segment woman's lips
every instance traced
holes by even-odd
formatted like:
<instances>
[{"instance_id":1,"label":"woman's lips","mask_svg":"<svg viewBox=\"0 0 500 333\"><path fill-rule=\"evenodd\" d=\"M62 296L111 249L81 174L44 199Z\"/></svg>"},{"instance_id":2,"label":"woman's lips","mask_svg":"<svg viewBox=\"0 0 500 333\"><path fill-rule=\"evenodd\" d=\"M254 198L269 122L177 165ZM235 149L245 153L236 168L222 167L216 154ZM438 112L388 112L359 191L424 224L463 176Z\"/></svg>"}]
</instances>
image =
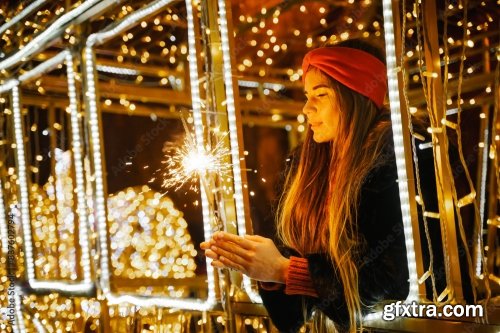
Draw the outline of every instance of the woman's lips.
<instances>
[{"instance_id":1,"label":"woman's lips","mask_svg":"<svg viewBox=\"0 0 500 333\"><path fill-rule=\"evenodd\" d=\"M310 125L312 129L319 127L322 123L320 122L310 122Z\"/></svg>"}]
</instances>

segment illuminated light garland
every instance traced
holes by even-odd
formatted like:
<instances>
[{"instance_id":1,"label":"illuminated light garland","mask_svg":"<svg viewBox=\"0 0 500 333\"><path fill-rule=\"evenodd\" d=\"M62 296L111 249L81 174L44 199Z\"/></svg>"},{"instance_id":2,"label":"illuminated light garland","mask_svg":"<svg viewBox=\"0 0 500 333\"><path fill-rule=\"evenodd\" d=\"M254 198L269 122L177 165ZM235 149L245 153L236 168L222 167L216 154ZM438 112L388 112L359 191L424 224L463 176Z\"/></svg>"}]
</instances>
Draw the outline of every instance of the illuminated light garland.
<instances>
[{"instance_id":1,"label":"illuminated light garland","mask_svg":"<svg viewBox=\"0 0 500 333\"><path fill-rule=\"evenodd\" d=\"M3 185L0 178L0 238L2 246L2 253L7 256L8 250L8 228L7 224L8 222L5 217L6 215L5 208L5 204L3 196Z\"/></svg>"},{"instance_id":2,"label":"illuminated light garland","mask_svg":"<svg viewBox=\"0 0 500 333\"><path fill-rule=\"evenodd\" d=\"M486 203L486 186L488 170L488 150L489 146L487 144L483 152L482 160L481 187L479 204L480 212L480 222L482 226L484 220ZM479 276L483 273L482 272L483 250L481 248L482 243L480 237L482 237L481 233L478 234L477 252L478 254L476 260L476 275ZM484 133L483 142L489 142L489 131L486 126ZM494 147L489 147L491 149Z\"/></svg>"},{"instance_id":3,"label":"illuminated light garland","mask_svg":"<svg viewBox=\"0 0 500 333\"><path fill-rule=\"evenodd\" d=\"M96 67L97 71L113 74L122 75L127 75L134 76L139 74L140 72L136 70L129 68L113 66L101 65L97 65Z\"/></svg>"},{"instance_id":4,"label":"illuminated light garland","mask_svg":"<svg viewBox=\"0 0 500 333\"><path fill-rule=\"evenodd\" d=\"M18 78L19 81L22 82L29 80L53 69L64 62L69 52L65 50L59 53L55 56L47 60L40 64L36 67L28 72L25 73Z\"/></svg>"},{"instance_id":5,"label":"illuminated light garland","mask_svg":"<svg viewBox=\"0 0 500 333\"><path fill-rule=\"evenodd\" d=\"M419 149L422 150L430 148L434 147L433 146L432 140L431 142L420 144L419 145Z\"/></svg>"},{"instance_id":6,"label":"illuminated light garland","mask_svg":"<svg viewBox=\"0 0 500 333\"><path fill-rule=\"evenodd\" d=\"M33 255L33 246L31 232L31 224L29 208L29 195L27 182L26 157L24 148L22 116L20 106L19 88L18 84L23 81L31 79L52 69L66 60L72 65L71 54L67 51L63 51L54 57L38 65L38 66L22 75L16 80L12 80L7 83L7 87L11 87L13 110L14 128L16 144L16 155L17 155L21 210L21 221L23 228L23 238L25 243L26 271L27 280L31 288L41 290L54 290L72 292L89 292L94 286L90 274L90 245L87 232L87 224L85 204L82 200L82 194L85 193L82 173L78 174L78 170L83 170L81 161L76 160L79 155L81 160L81 144L79 127L77 121L75 129L75 118L78 122L76 91L74 84L74 71L68 67L68 87L70 102L70 110L72 110L72 131L73 135L72 146L75 158L75 166L77 182L78 204L78 211L80 220L82 223L80 230L80 244L83 248L82 253L82 262L84 270L84 279L82 283L71 283L50 281L40 281L35 279L35 267ZM5 89L3 85L0 89Z\"/></svg>"},{"instance_id":7,"label":"illuminated light garland","mask_svg":"<svg viewBox=\"0 0 500 333\"><path fill-rule=\"evenodd\" d=\"M432 212L426 211L423 214L424 216L436 219L440 219L440 213L436 212Z\"/></svg>"},{"instance_id":8,"label":"illuminated light garland","mask_svg":"<svg viewBox=\"0 0 500 333\"><path fill-rule=\"evenodd\" d=\"M20 288L16 286L15 289L15 294L14 299L15 297L16 318L16 322L13 328L14 328L14 332L25 333L26 333L26 329L24 321L23 314L21 306L22 302L21 297L22 292L21 288Z\"/></svg>"},{"instance_id":9,"label":"illuminated light garland","mask_svg":"<svg viewBox=\"0 0 500 333\"><path fill-rule=\"evenodd\" d=\"M394 35L393 16L392 2L389 0L383 0L384 33L385 37L387 69L388 79L389 95L393 133L393 137L395 148L395 153L397 168L399 189L407 254L409 275L409 285L410 287L407 301L411 301L418 300L418 280L414 240L411 217L408 187L408 177L406 173L405 148L403 142L403 129L401 115L397 74L397 65Z\"/></svg>"},{"instance_id":10,"label":"illuminated light garland","mask_svg":"<svg viewBox=\"0 0 500 333\"><path fill-rule=\"evenodd\" d=\"M198 150L203 151L204 147L203 146L204 139L203 132L203 124L201 108L202 104L200 94L197 56L195 40L196 41L194 21L193 8L194 5L192 0L186 0L186 9L188 28L188 55L190 82L191 87L193 114L193 119L195 130L195 138L198 146ZM210 239L212 235L211 221L207 194L203 187L201 188L202 208L202 212L204 224L204 236L206 240ZM215 288L214 269L211 263L211 259L207 257L206 261L207 265L207 275L209 288L208 293L207 306L212 307L215 303Z\"/></svg>"},{"instance_id":11,"label":"illuminated light garland","mask_svg":"<svg viewBox=\"0 0 500 333\"><path fill-rule=\"evenodd\" d=\"M30 229L31 231L29 205L29 198L27 180L27 173L25 161L25 155L23 135L23 125L19 97L19 88L17 85L12 88L12 101L13 113L14 127L18 168L18 175L20 195L20 204L21 220L23 231L23 236L26 246L25 251L26 263L27 261L26 269L28 280L35 280L34 265L32 247L32 239Z\"/></svg>"},{"instance_id":12,"label":"illuminated light garland","mask_svg":"<svg viewBox=\"0 0 500 333\"><path fill-rule=\"evenodd\" d=\"M242 80L238 80L238 85L242 87L249 88L255 88L260 87L261 83L254 81ZM271 89L275 91L279 91L285 88L286 87L282 84L264 82L266 83L262 83L262 86L265 88Z\"/></svg>"},{"instance_id":13,"label":"illuminated light garland","mask_svg":"<svg viewBox=\"0 0 500 333\"><path fill-rule=\"evenodd\" d=\"M82 4L71 11L63 15L42 32L34 38L22 48L8 58L0 62L0 70L6 69L14 65L19 62L23 61L27 58L38 52L51 40L55 39L59 33L60 33L70 24L87 10L97 4L105 7L113 5L120 1L116 0L86 0Z\"/></svg>"},{"instance_id":14,"label":"illuminated light garland","mask_svg":"<svg viewBox=\"0 0 500 333\"><path fill-rule=\"evenodd\" d=\"M138 295L117 295L112 293L110 287L110 272L109 253L107 241L107 223L104 188L103 163L101 151L102 141L100 136L98 110L96 96L96 85L97 81L94 70L95 66L93 47L114 37L147 16L174 2L174 0L157 0L149 5L129 15L112 29L90 35L87 40L85 49L87 84L87 92L90 130L91 136L91 145L94 162L96 200L95 205L98 234L100 246L100 266L101 270L100 285L105 296L110 304L117 304L123 302L127 302L141 306L149 306L153 305L203 311L211 309L216 304L215 293L214 268L210 265L211 260L207 258L208 295L206 300L189 299L183 300L164 297L142 297ZM201 101L199 87L198 67L196 57L194 22L191 4L188 0L186 2L188 28L189 56L188 54L192 98L193 102L193 116L195 128L195 136L199 149L203 149L203 126L201 110ZM212 233L210 225L210 213L208 207L207 195L202 187L201 196L205 239L210 239Z\"/></svg>"},{"instance_id":15,"label":"illuminated light garland","mask_svg":"<svg viewBox=\"0 0 500 333\"><path fill-rule=\"evenodd\" d=\"M42 324L38 318L34 317L33 318L33 324L37 331L37 333L46 333L45 327Z\"/></svg>"},{"instance_id":16,"label":"illuminated light garland","mask_svg":"<svg viewBox=\"0 0 500 333\"><path fill-rule=\"evenodd\" d=\"M0 86L0 93L4 93L9 92L16 86L19 84L18 80L14 79L11 79L7 81L7 82Z\"/></svg>"},{"instance_id":17,"label":"illuminated light garland","mask_svg":"<svg viewBox=\"0 0 500 333\"><path fill-rule=\"evenodd\" d=\"M450 121L445 118L444 117L441 121L442 124L452 129L456 130L458 126L456 123Z\"/></svg>"},{"instance_id":18,"label":"illuminated light garland","mask_svg":"<svg viewBox=\"0 0 500 333\"><path fill-rule=\"evenodd\" d=\"M95 196L95 209L96 215L95 219L97 223L100 248L100 264L101 270L100 285L104 293L109 293L109 273L108 248L106 234L106 226L107 222L105 210L105 206L101 152L101 140L99 132L98 113L97 108L95 83L96 81L94 71L92 46L87 46L85 50L86 66L87 98L89 106L89 123L90 127L92 155L94 160Z\"/></svg>"},{"instance_id":19,"label":"illuminated light garland","mask_svg":"<svg viewBox=\"0 0 500 333\"><path fill-rule=\"evenodd\" d=\"M240 154L237 134L238 130L234 97L233 78L231 64L231 57L229 43L229 35L228 30L225 4L225 0L218 0L218 5L220 20L219 20L222 48L224 81L226 88L226 105L227 109L230 138L230 143L233 167L234 201L235 199L238 234L242 236L246 235L246 220L244 207L242 179L240 164ZM251 279L247 276L243 274L243 282L244 288L250 298L253 302L262 303L261 297L252 287Z\"/></svg>"},{"instance_id":20,"label":"illuminated light garland","mask_svg":"<svg viewBox=\"0 0 500 333\"><path fill-rule=\"evenodd\" d=\"M13 115L15 136L17 155L19 178L21 213L21 221L24 232L24 240L25 244L31 244L31 234L27 231L31 230L29 218L29 206L28 191L26 177L26 172L25 157L22 126L22 118L19 100L19 88L16 84L11 91L12 97ZM21 309L20 290L16 287L15 303L16 309L16 327L21 333L25 333L24 322ZM32 263L31 269L27 269L28 279L34 279L33 257L32 248L28 246L25 249L25 258Z\"/></svg>"},{"instance_id":21,"label":"illuminated light garland","mask_svg":"<svg viewBox=\"0 0 500 333\"><path fill-rule=\"evenodd\" d=\"M48 1L46 0L37 0L24 9L18 14L6 23L0 27L0 35L1 35L12 26L20 21L26 16Z\"/></svg>"},{"instance_id":22,"label":"illuminated light garland","mask_svg":"<svg viewBox=\"0 0 500 333\"><path fill-rule=\"evenodd\" d=\"M79 240L81 248L81 259L83 267L83 281L88 284L92 284L90 256L90 244L88 235L89 227L87 216L87 211L85 193L85 185L82 155L82 146L80 128L80 122L78 113L74 66L72 56L70 52L66 52L66 61L68 85L68 93L70 101L69 107L71 120L72 140L72 150L74 159L76 186L78 221L79 219Z\"/></svg>"},{"instance_id":23,"label":"illuminated light garland","mask_svg":"<svg viewBox=\"0 0 500 333\"><path fill-rule=\"evenodd\" d=\"M89 35L86 45L87 47L96 45L101 44L121 33L129 28L140 20L152 14L166 6L175 1L176 0L156 0L145 7L138 10L122 19L121 22L109 30L106 30Z\"/></svg>"}]
</instances>

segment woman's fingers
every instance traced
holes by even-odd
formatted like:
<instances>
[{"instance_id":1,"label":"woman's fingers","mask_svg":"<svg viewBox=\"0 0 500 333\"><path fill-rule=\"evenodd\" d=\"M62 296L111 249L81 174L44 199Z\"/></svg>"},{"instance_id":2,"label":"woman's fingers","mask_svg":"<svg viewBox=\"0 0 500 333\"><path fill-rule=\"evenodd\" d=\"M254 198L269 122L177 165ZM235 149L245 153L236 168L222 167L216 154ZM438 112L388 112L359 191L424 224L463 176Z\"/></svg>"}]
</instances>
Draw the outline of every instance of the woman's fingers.
<instances>
[{"instance_id":1,"label":"woman's fingers","mask_svg":"<svg viewBox=\"0 0 500 333\"><path fill-rule=\"evenodd\" d=\"M228 252L239 256L247 260L250 260L252 256L251 255L251 250L248 250L235 243L227 241L219 241L214 244L211 245L211 248L215 247L224 250Z\"/></svg>"},{"instance_id":2,"label":"woman's fingers","mask_svg":"<svg viewBox=\"0 0 500 333\"><path fill-rule=\"evenodd\" d=\"M213 260L215 261L212 261L211 265L214 267L222 269L227 267L221 262L217 260Z\"/></svg>"},{"instance_id":3,"label":"woman's fingers","mask_svg":"<svg viewBox=\"0 0 500 333\"><path fill-rule=\"evenodd\" d=\"M253 245L252 241L249 240L239 236L225 232L218 232L213 235L213 239L217 242L222 241L230 241L234 243L239 245L245 249L253 249L254 245Z\"/></svg>"},{"instance_id":4,"label":"woman's fingers","mask_svg":"<svg viewBox=\"0 0 500 333\"><path fill-rule=\"evenodd\" d=\"M244 257L240 256L237 254L226 250L217 246L211 246L211 251L215 252L219 257L219 261L221 256L239 265L246 266L247 262Z\"/></svg>"},{"instance_id":5,"label":"woman's fingers","mask_svg":"<svg viewBox=\"0 0 500 333\"><path fill-rule=\"evenodd\" d=\"M209 249L208 249L206 250L205 251L205 255L210 258L214 260L217 260L219 256L218 255L218 254L213 251Z\"/></svg>"},{"instance_id":6,"label":"woman's fingers","mask_svg":"<svg viewBox=\"0 0 500 333\"><path fill-rule=\"evenodd\" d=\"M243 273L246 273L246 269L241 265L225 257L221 256L220 258L219 256L219 261L226 267L237 270Z\"/></svg>"}]
</instances>

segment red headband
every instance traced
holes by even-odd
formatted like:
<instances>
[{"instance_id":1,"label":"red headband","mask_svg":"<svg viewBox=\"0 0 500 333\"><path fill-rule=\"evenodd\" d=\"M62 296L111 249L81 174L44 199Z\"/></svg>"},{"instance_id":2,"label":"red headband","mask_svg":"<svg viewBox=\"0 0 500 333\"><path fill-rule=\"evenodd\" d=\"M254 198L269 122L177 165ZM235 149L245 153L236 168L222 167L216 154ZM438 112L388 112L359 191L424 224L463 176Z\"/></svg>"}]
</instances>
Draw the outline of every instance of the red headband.
<instances>
[{"instance_id":1,"label":"red headband","mask_svg":"<svg viewBox=\"0 0 500 333\"><path fill-rule=\"evenodd\" d=\"M336 47L324 47L315 49L307 53L304 58L302 65L303 75L303 81L310 66L316 67L327 75L353 90L367 97L371 100L380 108L383 104L385 96L387 92L387 77L386 66L378 59L374 56L364 51L347 47Z\"/></svg>"}]
</instances>

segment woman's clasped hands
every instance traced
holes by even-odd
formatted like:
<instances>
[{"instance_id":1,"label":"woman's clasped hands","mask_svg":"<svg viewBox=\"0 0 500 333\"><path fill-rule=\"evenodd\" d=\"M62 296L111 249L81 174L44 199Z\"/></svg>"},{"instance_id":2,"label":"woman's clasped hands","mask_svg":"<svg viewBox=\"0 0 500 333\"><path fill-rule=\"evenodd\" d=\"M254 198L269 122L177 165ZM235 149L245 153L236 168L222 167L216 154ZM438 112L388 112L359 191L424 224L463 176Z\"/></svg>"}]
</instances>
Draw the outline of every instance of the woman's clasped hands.
<instances>
[{"instance_id":1,"label":"woman's clasped hands","mask_svg":"<svg viewBox=\"0 0 500 333\"><path fill-rule=\"evenodd\" d=\"M279 251L274 243L271 239L256 235L251 235L239 236L225 232L216 232L209 241L201 243L200 248L205 251L205 255L213 260L211 265L217 268L228 268L237 270L254 279L265 282L272 282L285 283L289 263L289 259L285 258Z\"/></svg>"}]
</instances>

